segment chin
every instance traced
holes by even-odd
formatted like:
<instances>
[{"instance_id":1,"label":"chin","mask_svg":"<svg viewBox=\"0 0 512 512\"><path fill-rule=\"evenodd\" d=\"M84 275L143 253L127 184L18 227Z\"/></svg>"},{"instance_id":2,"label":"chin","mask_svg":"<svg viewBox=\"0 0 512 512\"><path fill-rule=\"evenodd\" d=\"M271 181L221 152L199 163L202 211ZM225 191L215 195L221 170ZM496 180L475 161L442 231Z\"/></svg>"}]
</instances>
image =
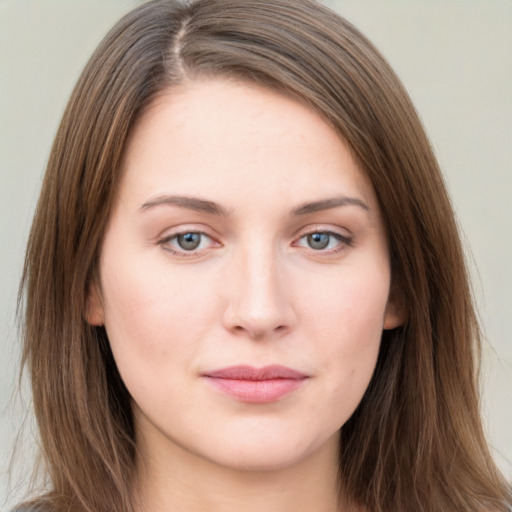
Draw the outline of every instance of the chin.
<instances>
[{"instance_id":1,"label":"chin","mask_svg":"<svg viewBox=\"0 0 512 512\"><path fill-rule=\"evenodd\" d=\"M238 443L234 440L222 449L210 454L207 458L218 465L238 471L255 472L274 472L300 466L301 462L317 457L337 458L339 441L339 431L327 440L316 439L307 441L304 436L285 435L279 438L267 435L254 437L250 440L246 438Z\"/></svg>"}]
</instances>

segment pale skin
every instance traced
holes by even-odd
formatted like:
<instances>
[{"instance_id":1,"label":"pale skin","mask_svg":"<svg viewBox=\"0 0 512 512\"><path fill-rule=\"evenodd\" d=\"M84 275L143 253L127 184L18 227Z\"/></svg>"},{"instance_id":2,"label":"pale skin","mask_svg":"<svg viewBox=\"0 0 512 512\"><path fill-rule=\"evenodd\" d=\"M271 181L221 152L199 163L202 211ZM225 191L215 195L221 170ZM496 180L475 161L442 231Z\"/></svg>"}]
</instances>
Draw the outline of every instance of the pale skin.
<instances>
[{"instance_id":1,"label":"pale skin","mask_svg":"<svg viewBox=\"0 0 512 512\"><path fill-rule=\"evenodd\" d=\"M140 512L187 511L329 512L355 510L352 504L339 503L337 482L339 430L357 407L373 374L383 329L393 329L403 323L403 313L390 299L391 276L387 242L375 192L342 141L317 113L295 100L261 87L222 79L189 82L158 97L135 126L125 156L122 182L102 247L99 282L91 289L87 319L93 325L105 325L118 368L132 397L139 455L136 486ZM282 365L305 376L292 391L258 404L224 392L212 384L208 372L240 364L257 368Z\"/></svg>"}]
</instances>

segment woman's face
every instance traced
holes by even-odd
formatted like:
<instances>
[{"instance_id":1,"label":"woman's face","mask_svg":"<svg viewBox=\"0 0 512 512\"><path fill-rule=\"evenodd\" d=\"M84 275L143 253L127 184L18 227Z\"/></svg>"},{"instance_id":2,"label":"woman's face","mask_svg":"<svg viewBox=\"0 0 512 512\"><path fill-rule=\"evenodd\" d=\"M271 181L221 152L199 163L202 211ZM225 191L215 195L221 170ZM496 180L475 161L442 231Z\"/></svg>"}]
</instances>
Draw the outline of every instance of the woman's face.
<instances>
[{"instance_id":1,"label":"woman's face","mask_svg":"<svg viewBox=\"0 0 512 512\"><path fill-rule=\"evenodd\" d=\"M105 325L119 371L133 399L137 439L147 456L157 458L179 453L232 468L281 468L325 451L336 454L339 430L352 414L367 388L375 366L382 330L400 325L400 315L389 301L390 266L385 232L374 191L339 137L317 114L296 101L257 86L217 79L195 82L158 98L136 125L125 156L123 179L101 250L99 286L91 291L88 314L89 323Z\"/></svg>"}]
</instances>

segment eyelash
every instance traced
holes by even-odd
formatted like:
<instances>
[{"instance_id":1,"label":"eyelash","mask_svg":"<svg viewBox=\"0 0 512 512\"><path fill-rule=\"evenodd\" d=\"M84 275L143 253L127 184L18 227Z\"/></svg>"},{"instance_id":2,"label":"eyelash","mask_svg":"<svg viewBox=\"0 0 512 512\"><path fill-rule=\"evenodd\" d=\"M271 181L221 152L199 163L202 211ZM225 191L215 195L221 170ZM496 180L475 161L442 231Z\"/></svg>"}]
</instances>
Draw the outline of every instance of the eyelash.
<instances>
[{"instance_id":1,"label":"eyelash","mask_svg":"<svg viewBox=\"0 0 512 512\"><path fill-rule=\"evenodd\" d=\"M158 239L158 244L162 246L164 250L169 251L172 255L185 258L197 256L200 251L204 251L206 249L196 249L188 251L188 250L181 248L174 248L170 244L174 241L178 241L179 237L183 236L192 235L198 235L201 237L200 244L204 241L205 238L210 240L215 245L220 246L221 244L217 242L210 236L204 232L199 230L186 230L165 237L159 240Z\"/></svg>"},{"instance_id":2,"label":"eyelash","mask_svg":"<svg viewBox=\"0 0 512 512\"><path fill-rule=\"evenodd\" d=\"M303 247L308 250L312 250L315 254L337 255L346 249L346 247L351 247L353 244L353 237L342 235L339 233L332 231L319 229L315 229L308 232L299 237L293 245L299 247ZM329 237L329 240L327 246L330 245L333 239L338 242L336 248L324 249L326 248L318 249L312 249L314 248L299 245L299 242L313 235L323 235Z\"/></svg>"},{"instance_id":3,"label":"eyelash","mask_svg":"<svg viewBox=\"0 0 512 512\"><path fill-rule=\"evenodd\" d=\"M291 245L295 247L301 247L314 253L318 254L335 255L340 253L348 247L353 246L353 237L342 235L336 232L320 229L316 229L303 234L295 241ZM205 239L209 239L214 247L219 247L222 245L205 232L198 230L185 230L159 239L157 243L163 247L163 249L171 253L172 255L184 258L198 256L203 251L207 250L212 247L194 249L189 251L183 248L174 248L170 245L174 240L177 244L179 237L190 235L199 235L201 238L199 243L199 247ZM326 248L316 249L298 244L302 240L307 240L307 238L314 235L323 235L329 237L326 247L331 244L333 238L338 242L337 248L324 249Z\"/></svg>"}]
</instances>

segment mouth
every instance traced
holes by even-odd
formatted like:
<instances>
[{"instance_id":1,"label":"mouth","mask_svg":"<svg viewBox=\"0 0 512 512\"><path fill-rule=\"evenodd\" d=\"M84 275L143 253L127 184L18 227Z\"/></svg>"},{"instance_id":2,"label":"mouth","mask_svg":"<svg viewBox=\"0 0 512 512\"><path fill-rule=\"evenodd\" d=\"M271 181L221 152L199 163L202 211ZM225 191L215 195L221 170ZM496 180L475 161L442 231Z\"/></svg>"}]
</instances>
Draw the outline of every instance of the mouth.
<instances>
[{"instance_id":1,"label":"mouth","mask_svg":"<svg viewBox=\"0 0 512 512\"><path fill-rule=\"evenodd\" d=\"M239 401L251 403L267 403L276 401L290 394L298 389L309 379L308 375L288 367L277 365L272 365L258 368L242 365L215 370L202 374L203 378L217 390L234 398Z\"/></svg>"}]
</instances>

